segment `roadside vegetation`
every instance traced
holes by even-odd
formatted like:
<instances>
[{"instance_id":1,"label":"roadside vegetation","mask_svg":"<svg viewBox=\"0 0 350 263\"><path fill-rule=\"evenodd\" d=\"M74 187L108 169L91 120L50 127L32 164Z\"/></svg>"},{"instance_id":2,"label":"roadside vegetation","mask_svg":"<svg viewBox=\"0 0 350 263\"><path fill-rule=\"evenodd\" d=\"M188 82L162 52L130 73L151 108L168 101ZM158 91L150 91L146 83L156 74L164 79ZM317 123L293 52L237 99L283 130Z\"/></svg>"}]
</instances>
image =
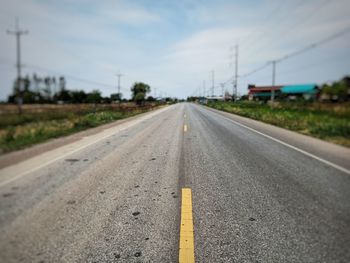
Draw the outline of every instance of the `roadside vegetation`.
<instances>
[{"instance_id":1,"label":"roadside vegetation","mask_svg":"<svg viewBox=\"0 0 350 263\"><path fill-rule=\"evenodd\" d=\"M91 104L77 105L24 105L22 114L13 113L9 113L14 106L12 105L0 105L0 110L2 113L0 116L0 149L1 153L17 150L22 148L54 138L70 134L114 121L133 116L153 109L161 104L147 104L141 107L130 103L122 105L95 105Z\"/></svg>"},{"instance_id":2,"label":"roadside vegetation","mask_svg":"<svg viewBox=\"0 0 350 263\"><path fill-rule=\"evenodd\" d=\"M290 102L278 102L273 108L266 104L250 101L242 101L240 102L209 102L207 106L220 110L250 118L288 129L307 135L313 136L328 141L350 147L350 102L334 104L330 103Z\"/></svg>"},{"instance_id":3,"label":"roadside vegetation","mask_svg":"<svg viewBox=\"0 0 350 263\"><path fill-rule=\"evenodd\" d=\"M87 92L82 89L71 90L67 88L67 83L64 76L57 77L53 76L39 76L35 74L14 81L12 94L9 95L7 102L0 104L0 154L20 149L55 138L67 135L90 128L143 113L166 104L176 103L178 99L169 97L155 98L149 95L151 91L151 87L143 82L135 82L130 89L132 95L130 100L123 98L123 93L114 93L109 96L102 96L101 91L97 90Z\"/></svg>"}]
</instances>

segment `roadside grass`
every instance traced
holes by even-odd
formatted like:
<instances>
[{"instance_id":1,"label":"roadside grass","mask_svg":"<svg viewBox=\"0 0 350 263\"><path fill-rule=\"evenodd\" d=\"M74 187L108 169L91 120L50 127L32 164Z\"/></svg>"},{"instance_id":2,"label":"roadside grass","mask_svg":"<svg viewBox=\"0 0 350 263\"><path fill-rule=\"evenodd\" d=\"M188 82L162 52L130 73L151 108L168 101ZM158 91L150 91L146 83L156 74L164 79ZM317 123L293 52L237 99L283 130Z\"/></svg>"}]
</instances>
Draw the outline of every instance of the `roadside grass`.
<instances>
[{"instance_id":1,"label":"roadside grass","mask_svg":"<svg viewBox=\"0 0 350 263\"><path fill-rule=\"evenodd\" d=\"M114 121L130 117L147 111L151 109L150 107L144 108L140 107L126 110L114 109L105 109L96 111L91 109L77 112L71 111L39 112L37 113L25 113L20 116L16 114L8 114L0 116L0 153L8 152L20 149L39 143L46 141L52 138L56 138L94 127Z\"/></svg>"},{"instance_id":2,"label":"roadside grass","mask_svg":"<svg viewBox=\"0 0 350 263\"><path fill-rule=\"evenodd\" d=\"M306 103L295 102L285 103L278 103L273 107L255 102L242 101L234 103L230 102L212 102L208 104L209 107L243 116L281 127L328 141L345 146L350 147L350 103L336 104Z\"/></svg>"}]
</instances>

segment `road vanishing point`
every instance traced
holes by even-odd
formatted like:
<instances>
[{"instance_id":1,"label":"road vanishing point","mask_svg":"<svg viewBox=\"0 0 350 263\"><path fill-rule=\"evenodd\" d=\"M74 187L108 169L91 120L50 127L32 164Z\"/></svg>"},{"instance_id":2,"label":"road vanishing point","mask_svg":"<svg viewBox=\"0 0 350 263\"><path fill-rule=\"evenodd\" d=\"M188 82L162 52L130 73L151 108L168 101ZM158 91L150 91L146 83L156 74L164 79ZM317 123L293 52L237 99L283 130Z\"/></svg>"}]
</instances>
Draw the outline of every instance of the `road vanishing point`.
<instances>
[{"instance_id":1,"label":"road vanishing point","mask_svg":"<svg viewBox=\"0 0 350 263\"><path fill-rule=\"evenodd\" d=\"M256 121L189 103L179 103L130 118L0 157L0 262L8 263L15 262L350 262L350 150L342 147Z\"/></svg>"}]
</instances>

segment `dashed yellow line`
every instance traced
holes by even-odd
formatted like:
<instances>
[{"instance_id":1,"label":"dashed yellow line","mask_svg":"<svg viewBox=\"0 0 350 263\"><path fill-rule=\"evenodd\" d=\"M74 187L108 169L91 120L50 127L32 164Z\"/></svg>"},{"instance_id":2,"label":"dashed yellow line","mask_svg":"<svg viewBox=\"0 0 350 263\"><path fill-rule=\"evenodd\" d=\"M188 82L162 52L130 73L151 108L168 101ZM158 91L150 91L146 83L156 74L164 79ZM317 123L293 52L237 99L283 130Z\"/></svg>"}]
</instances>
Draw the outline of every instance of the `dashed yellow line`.
<instances>
[{"instance_id":1,"label":"dashed yellow line","mask_svg":"<svg viewBox=\"0 0 350 263\"><path fill-rule=\"evenodd\" d=\"M182 191L181 219L180 232L179 258L179 263L195 263L194 248L194 230L193 226L192 205L192 193L190 188L183 188Z\"/></svg>"},{"instance_id":2,"label":"dashed yellow line","mask_svg":"<svg viewBox=\"0 0 350 263\"><path fill-rule=\"evenodd\" d=\"M183 129L185 133L186 132L187 132L188 129L186 124L185 124Z\"/></svg>"}]
</instances>

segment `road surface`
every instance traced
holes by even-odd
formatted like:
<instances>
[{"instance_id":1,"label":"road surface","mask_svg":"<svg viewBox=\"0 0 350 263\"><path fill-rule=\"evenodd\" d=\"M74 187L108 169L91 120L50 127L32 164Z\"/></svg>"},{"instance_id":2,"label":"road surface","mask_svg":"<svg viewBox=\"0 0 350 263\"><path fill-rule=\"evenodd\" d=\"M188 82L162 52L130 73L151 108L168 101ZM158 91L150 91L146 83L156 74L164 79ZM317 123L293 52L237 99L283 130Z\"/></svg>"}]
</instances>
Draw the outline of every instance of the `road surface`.
<instances>
[{"instance_id":1,"label":"road surface","mask_svg":"<svg viewBox=\"0 0 350 263\"><path fill-rule=\"evenodd\" d=\"M181 103L148 113L59 147L6 167L0 169L0 262L177 262L179 258L179 246L182 188L191 188L194 232L194 251L196 262L350 262L350 150L226 113L221 113L196 104Z\"/></svg>"}]
</instances>

